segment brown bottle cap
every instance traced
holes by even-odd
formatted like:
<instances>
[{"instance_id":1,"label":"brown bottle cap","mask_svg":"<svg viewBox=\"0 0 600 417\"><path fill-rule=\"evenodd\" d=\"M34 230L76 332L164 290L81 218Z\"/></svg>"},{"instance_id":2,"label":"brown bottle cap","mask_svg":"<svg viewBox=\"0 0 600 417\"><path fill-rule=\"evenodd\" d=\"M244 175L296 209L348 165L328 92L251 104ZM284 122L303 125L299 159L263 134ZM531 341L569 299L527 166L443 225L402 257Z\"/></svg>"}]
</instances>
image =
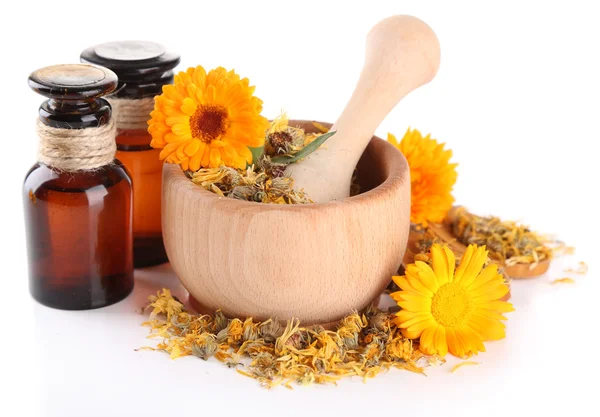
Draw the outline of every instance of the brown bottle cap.
<instances>
[{"instance_id":1,"label":"brown bottle cap","mask_svg":"<svg viewBox=\"0 0 600 417\"><path fill-rule=\"evenodd\" d=\"M161 45L153 42L143 41L119 41L100 44L88 48L82 52L80 58L82 62L94 64L109 68L118 75L121 86L115 96L121 98L137 98L148 97L160 94L163 85L173 83L173 69L180 63L180 55L168 51Z\"/></svg>"},{"instance_id":2,"label":"brown bottle cap","mask_svg":"<svg viewBox=\"0 0 600 417\"><path fill-rule=\"evenodd\" d=\"M64 128L81 128L99 126L107 123L111 114L110 104L100 97L110 94L117 88L118 80L114 72L106 68L83 64L68 64L45 67L37 70L29 75L29 85L33 90L50 99L42 103L39 110L40 120L50 126Z\"/></svg>"}]
</instances>

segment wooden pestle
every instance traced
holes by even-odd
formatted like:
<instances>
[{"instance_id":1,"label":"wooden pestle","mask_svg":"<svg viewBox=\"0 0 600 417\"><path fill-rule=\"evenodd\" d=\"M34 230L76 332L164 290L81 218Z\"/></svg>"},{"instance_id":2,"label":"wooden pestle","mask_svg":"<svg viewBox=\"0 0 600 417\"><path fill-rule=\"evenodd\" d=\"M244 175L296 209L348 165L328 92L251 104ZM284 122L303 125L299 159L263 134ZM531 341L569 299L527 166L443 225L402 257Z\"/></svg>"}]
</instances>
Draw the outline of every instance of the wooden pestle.
<instances>
[{"instance_id":1,"label":"wooden pestle","mask_svg":"<svg viewBox=\"0 0 600 417\"><path fill-rule=\"evenodd\" d=\"M396 104L410 92L432 80L438 70L440 59L440 51L438 39L430 27L422 21L414 17L405 15L397 15L385 19L372 28L368 35L365 62L358 82L350 100L331 130L337 132L323 146L303 160L288 166L286 173L294 179L294 187L299 190L303 189L314 202L323 203L348 197L353 172L362 154L381 122Z\"/></svg>"}]
</instances>

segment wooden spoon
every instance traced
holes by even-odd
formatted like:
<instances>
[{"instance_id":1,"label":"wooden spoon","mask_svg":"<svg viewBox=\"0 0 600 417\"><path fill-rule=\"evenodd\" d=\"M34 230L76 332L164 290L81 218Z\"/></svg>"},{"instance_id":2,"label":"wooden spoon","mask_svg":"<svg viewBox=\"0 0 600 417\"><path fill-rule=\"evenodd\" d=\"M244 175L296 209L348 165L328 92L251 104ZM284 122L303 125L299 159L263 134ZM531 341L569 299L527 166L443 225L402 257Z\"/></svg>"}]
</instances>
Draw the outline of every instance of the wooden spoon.
<instances>
[{"instance_id":1,"label":"wooden spoon","mask_svg":"<svg viewBox=\"0 0 600 417\"><path fill-rule=\"evenodd\" d=\"M445 243L453 252L458 260L463 256L463 255L467 248L467 247L457 240L452 234L447 226L443 224L429 224L429 227L438 239ZM424 235L424 229L418 230L411 228L407 246L402 262L402 266L405 270L408 265L415 262L415 256L421 252L421 249L419 248L420 242ZM503 274L507 280L507 284L509 288L509 292L500 299L507 302L511 297L511 286L510 281L513 276L507 273L506 267L502 264L494 260L491 260L503 268Z\"/></svg>"},{"instance_id":2,"label":"wooden spoon","mask_svg":"<svg viewBox=\"0 0 600 417\"><path fill-rule=\"evenodd\" d=\"M440 224L429 224L429 228L435 235L438 239L448 245L450 249L454 252L457 258L461 258L466 250L467 246L457 240L452 231L450 224L456 218L457 209L453 208L448 214L444 223ZM495 263L502 268L504 275L516 279L531 278L539 276L547 272L550 265L550 259L543 259L531 268L531 264L521 264L507 265L500 260L492 259L491 261ZM420 252L418 246L420 241L423 236L423 231L411 230L409 236L408 244L403 261L404 266L414 262L414 256Z\"/></svg>"},{"instance_id":3,"label":"wooden spoon","mask_svg":"<svg viewBox=\"0 0 600 417\"><path fill-rule=\"evenodd\" d=\"M337 132L322 147L300 162L289 165L286 172L294 178L295 189L304 189L313 201L321 203L344 198L349 196L352 175L359 159L380 123L396 104L410 92L432 80L438 70L440 59L440 51L438 39L430 27L420 20L411 16L400 15L387 18L373 27L368 36L365 61L360 78L349 102L331 130Z\"/></svg>"},{"instance_id":4,"label":"wooden spoon","mask_svg":"<svg viewBox=\"0 0 600 417\"><path fill-rule=\"evenodd\" d=\"M543 259L534 265L526 263L507 265L503 262L494 260L499 266L503 268L503 272L511 278L519 279L536 277L545 273L548 271L550 264L550 259ZM455 222L459 212L459 207L455 206L449 211L444 222L438 225L433 225L433 232L441 239L447 241L451 239L453 241L452 246L453 251L457 247L463 247L463 253L466 249L466 246L457 241L452 231L451 224Z\"/></svg>"}]
</instances>

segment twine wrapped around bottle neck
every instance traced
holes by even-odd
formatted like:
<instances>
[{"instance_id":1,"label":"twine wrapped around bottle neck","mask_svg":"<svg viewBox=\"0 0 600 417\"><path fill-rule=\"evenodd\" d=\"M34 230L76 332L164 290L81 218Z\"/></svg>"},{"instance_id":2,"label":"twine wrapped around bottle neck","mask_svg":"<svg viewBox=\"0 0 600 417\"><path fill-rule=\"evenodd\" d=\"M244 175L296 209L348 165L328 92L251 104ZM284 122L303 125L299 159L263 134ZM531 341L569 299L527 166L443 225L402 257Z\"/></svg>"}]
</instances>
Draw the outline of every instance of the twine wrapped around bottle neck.
<instances>
[{"instance_id":1,"label":"twine wrapped around bottle neck","mask_svg":"<svg viewBox=\"0 0 600 417\"><path fill-rule=\"evenodd\" d=\"M146 130L148 126L147 122L150 118L150 114L154 108L154 97L147 97L149 98L135 99L113 98L107 98L113 110L113 118L116 122L117 129L130 130Z\"/></svg>"},{"instance_id":2,"label":"twine wrapped around bottle neck","mask_svg":"<svg viewBox=\"0 0 600 417\"><path fill-rule=\"evenodd\" d=\"M55 169L68 172L87 170L93 170L113 162L116 151L115 137L116 133L116 125L112 119L108 124L103 126L79 129L67 129L51 127L44 124L38 118L36 130L40 140L40 145L38 157L39 161Z\"/></svg>"}]
</instances>

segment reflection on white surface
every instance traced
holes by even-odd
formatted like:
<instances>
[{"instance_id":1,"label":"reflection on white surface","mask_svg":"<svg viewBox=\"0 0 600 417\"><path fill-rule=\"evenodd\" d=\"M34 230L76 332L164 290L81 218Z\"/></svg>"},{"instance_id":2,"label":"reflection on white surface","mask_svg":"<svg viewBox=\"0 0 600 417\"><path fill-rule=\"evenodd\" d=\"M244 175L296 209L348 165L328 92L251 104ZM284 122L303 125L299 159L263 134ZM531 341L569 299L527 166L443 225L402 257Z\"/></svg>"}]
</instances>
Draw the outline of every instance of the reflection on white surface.
<instances>
[{"instance_id":1,"label":"reflection on white surface","mask_svg":"<svg viewBox=\"0 0 600 417\"><path fill-rule=\"evenodd\" d=\"M529 399L532 384L551 395L579 397L592 390L590 385L584 385L575 375L576 366L570 358L573 346L569 336L575 339L586 330L581 322L571 318L591 313L591 287L599 282L590 275L576 277L576 285L551 285L550 281L576 261L569 258L555 262L546 277L512 282L512 300L517 312L509 313L507 340L485 344L488 351L472 359L481 365L461 369L453 375L449 369L460 360L449 356L446 364L427 370L427 377L395 369L364 384L359 378L340 381L338 387L328 386L299 387L292 392L283 388L270 391L260 388L256 381L243 377L212 359L206 362L191 356L173 361L164 353L134 350L143 346L154 346L157 341L145 339L149 329L140 325L148 316L139 313L148 296L167 286L182 300L187 300L187 294L168 264L136 271L135 291L125 300L107 308L78 312L54 310L31 301L34 310L35 328L36 381L32 381L31 388L38 387L36 395L42 415L55 416L103 415L169 415L173 412L199 413L199 404L211 404L248 415L247 404L268 403L275 410L286 410L285 416L307 415L302 408L289 408L290 402L300 404L316 400L335 404L340 415L370 415L372 402L349 401L350 398L388 399L380 406L389 407L393 398L411 399L402 402L403 413L417 415L424 404L432 415L439 415L458 405L457 401L468 393L470 409L486 415L514 411L512 404L521 403L518 410L550 410L551 406ZM383 306L391 305L389 297L382 297ZM557 371L562 375L560 381L553 378ZM177 398L187 399L173 402Z\"/></svg>"},{"instance_id":2,"label":"reflection on white surface","mask_svg":"<svg viewBox=\"0 0 600 417\"><path fill-rule=\"evenodd\" d=\"M83 402L91 406L110 409L110 403L127 402L133 381L151 372L152 361L139 360L144 354L133 350L147 344L145 337L149 330L140 326L146 316L140 314L149 294L154 294L162 287L172 288L174 294L186 299L184 290L168 264L135 271L135 289L125 300L105 308L83 311L63 311L46 307L31 300L34 306L35 330L35 342L38 364L39 388L39 405L42 410L59 415L73 415L82 410Z\"/></svg>"}]
</instances>

